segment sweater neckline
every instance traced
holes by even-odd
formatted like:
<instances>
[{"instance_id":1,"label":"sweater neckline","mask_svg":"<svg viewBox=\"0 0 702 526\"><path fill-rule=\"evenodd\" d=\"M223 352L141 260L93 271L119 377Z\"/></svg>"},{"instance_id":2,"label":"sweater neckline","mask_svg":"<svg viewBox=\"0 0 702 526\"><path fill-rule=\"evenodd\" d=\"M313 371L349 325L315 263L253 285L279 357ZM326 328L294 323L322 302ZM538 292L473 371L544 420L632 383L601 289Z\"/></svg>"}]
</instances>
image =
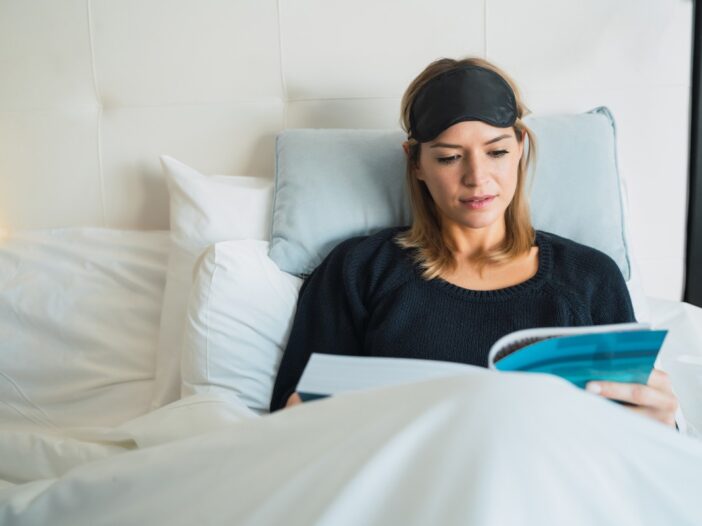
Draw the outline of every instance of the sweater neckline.
<instances>
[{"instance_id":1,"label":"sweater neckline","mask_svg":"<svg viewBox=\"0 0 702 526\"><path fill-rule=\"evenodd\" d=\"M510 297L520 293L540 287L544 283L551 272L552 264L552 257L551 244L547 238L541 231L535 229L535 245L539 247L538 258L538 266L537 271L533 276L522 282L511 286L498 289L488 290L477 290L465 288L454 284L447 281L442 278L438 277L428 281L429 284L443 290L466 298L479 299L501 299Z\"/></svg>"}]
</instances>

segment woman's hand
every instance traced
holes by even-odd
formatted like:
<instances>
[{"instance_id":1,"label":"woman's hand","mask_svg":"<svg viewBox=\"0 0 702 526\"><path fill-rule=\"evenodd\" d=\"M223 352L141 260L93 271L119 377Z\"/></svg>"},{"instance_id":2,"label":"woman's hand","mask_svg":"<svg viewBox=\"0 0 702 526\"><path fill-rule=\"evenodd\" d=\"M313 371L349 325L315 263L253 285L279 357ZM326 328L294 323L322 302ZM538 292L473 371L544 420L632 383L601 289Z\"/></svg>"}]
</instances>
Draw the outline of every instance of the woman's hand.
<instances>
[{"instance_id":1,"label":"woman's hand","mask_svg":"<svg viewBox=\"0 0 702 526\"><path fill-rule=\"evenodd\" d=\"M654 369L646 385L633 383L629 383L598 381L589 382L586 387L587 391L597 394L607 398L632 404L631 410L659 421L670 426L675 426L675 413L678 407L677 397L673 394L670 380L668 374L658 369Z\"/></svg>"},{"instance_id":2,"label":"woman's hand","mask_svg":"<svg viewBox=\"0 0 702 526\"><path fill-rule=\"evenodd\" d=\"M302 399L300 397L297 392L294 392L288 399L286 404L285 407L286 408L302 403Z\"/></svg>"}]
</instances>

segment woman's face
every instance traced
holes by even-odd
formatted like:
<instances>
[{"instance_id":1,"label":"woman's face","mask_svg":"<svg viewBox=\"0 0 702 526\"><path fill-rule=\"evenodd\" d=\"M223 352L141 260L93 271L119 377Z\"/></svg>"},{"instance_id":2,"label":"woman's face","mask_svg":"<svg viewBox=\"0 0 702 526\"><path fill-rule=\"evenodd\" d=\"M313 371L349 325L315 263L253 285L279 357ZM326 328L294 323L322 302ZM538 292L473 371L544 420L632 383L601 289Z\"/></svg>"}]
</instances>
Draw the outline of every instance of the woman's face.
<instances>
[{"instance_id":1,"label":"woman's face","mask_svg":"<svg viewBox=\"0 0 702 526\"><path fill-rule=\"evenodd\" d=\"M419 165L416 171L416 177L425 183L443 219L461 226L478 229L490 226L501 220L516 191L519 162L523 152L523 141L518 141L512 127L500 128L489 125L481 121L464 121L451 126L430 142L421 143Z\"/></svg>"}]
</instances>

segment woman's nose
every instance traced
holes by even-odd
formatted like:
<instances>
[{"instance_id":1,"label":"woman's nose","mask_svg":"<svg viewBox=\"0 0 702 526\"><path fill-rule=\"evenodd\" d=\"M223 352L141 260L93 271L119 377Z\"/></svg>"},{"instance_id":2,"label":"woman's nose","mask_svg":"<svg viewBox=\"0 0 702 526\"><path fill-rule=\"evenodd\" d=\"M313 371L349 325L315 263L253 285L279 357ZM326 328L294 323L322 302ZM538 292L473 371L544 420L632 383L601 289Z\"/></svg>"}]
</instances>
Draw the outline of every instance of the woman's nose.
<instances>
[{"instance_id":1,"label":"woman's nose","mask_svg":"<svg viewBox=\"0 0 702 526\"><path fill-rule=\"evenodd\" d=\"M487 175L487 169L486 164L475 158L466 158L464 164L463 168L462 183L468 187L479 186L483 182Z\"/></svg>"}]
</instances>

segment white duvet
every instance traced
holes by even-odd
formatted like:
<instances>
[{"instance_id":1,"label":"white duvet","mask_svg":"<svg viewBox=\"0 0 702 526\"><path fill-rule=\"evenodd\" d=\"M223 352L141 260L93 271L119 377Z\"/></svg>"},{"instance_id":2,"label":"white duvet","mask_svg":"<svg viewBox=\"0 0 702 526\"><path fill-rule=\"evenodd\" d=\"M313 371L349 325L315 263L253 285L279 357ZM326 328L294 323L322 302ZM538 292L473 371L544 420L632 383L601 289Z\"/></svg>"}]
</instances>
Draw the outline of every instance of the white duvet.
<instances>
[{"instance_id":1,"label":"white duvet","mask_svg":"<svg viewBox=\"0 0 702 526\"><path fill-rule=\"evenodd\" d=\"M702 525L702 443L552 377L479 371L458 377L340 396L261 417L254 416L234 399L194 396L112 429L75 430L59 435L0 431L0 478L5 481L0 493L0 525L250 524L255 525L414 525L439 524Z\"/></svg>"},{"instance_id":2,"label":"white duvet","mask_svg":"<svg viewBox=\"0 0 702 526\"><path fill-rule=\"evenodd\" d=\"M113 426L149 411L152 398L156 346L170 240L167 232L143 232L93 228L66 228L18 232L8 239L0 239L0 426L39 430L57 429L84 424Z\"/></svg>"}]
</instances>

